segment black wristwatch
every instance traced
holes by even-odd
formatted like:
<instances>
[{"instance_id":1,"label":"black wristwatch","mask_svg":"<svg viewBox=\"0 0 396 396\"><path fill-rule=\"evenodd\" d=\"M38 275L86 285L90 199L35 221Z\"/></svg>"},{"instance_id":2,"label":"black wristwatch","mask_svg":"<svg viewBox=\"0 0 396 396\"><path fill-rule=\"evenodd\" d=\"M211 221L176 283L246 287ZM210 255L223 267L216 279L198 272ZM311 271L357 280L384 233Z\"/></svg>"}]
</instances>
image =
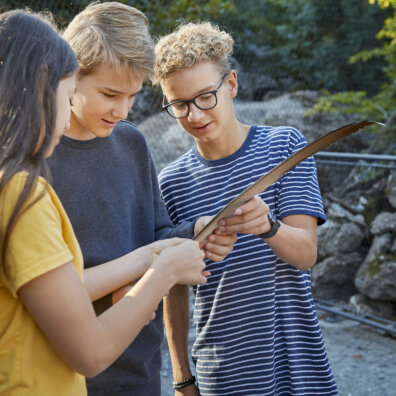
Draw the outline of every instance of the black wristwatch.
<instances>
[{"instance_id":1,"label":"black wristwatch","mask_svg":"<svg viewBox=\"0 0 396 396\"><path fill-rule=\"evenodd\" d=\"M265 233L260 234L256 235L262 239L267 239L275 235L277 232L280 226L280 224L278 220L274 217L271 211L269 211L268 214L268 219L271 225L271 227L269 231Z\"/></svg>"}]
</instances>

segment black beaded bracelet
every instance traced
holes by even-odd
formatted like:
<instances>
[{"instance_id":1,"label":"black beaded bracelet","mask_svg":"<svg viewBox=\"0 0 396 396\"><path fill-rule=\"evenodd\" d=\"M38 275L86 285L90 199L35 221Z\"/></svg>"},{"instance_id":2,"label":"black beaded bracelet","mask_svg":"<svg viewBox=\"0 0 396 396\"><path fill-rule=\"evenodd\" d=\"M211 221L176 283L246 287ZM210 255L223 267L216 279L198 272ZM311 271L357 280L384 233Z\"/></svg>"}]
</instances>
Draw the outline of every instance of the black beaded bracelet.
<instances>
[{"instance_id":1,"label":"black beaded bracelet","mask_svg":"<svg viewBox=\"0 0 396 396\"><path fill-rule=\"evenodd\" d=\"M192 377L186 380L179 382L173 382L172 384L174 389L180 389L195 383L196 381L196 380L195 376L192 376Z\"/></svg>"}]
</instances>

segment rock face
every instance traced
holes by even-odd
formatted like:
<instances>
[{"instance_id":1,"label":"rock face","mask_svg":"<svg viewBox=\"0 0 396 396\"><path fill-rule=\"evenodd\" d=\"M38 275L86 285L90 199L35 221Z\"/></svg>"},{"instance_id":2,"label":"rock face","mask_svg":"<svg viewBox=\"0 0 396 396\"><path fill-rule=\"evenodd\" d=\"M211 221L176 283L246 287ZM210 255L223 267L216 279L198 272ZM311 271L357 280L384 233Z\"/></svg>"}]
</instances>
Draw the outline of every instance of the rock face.
<instances>
[{"instance_id":1,"label":"rock face","mask_svg":"<svg viewBox=\"0 0 396 396\"><path fill-rule=\"evenodd\" d=\"M379 170L365 166L355 167L328 165L323 165L318 161L318 173L327 219L326 223L318 228L318 262L312 269L312 289L315 297L330 299L350 299L351 304L359 310L387 316L396 315L396 163L394 170ZM238 119L248 124L269 125L291 125L302 131L309 143L331 130L349 122L347 119L336 119L332 116L321 116L305 117L306 110L310 109L318 96L317 92L305 91L290 93L260 102L235 102L235 109ZM175 120L165 113L160 113L147 119L138 125L145 135L158 171L188 150L194 143L192 137L183 130ZM368 147L371 135L369 129L350 136L332 146L331 151L358 152ZM350 172L355 169L352 177Z\"/></svg>"},{"instance_id":2,"label":"rock face","mask_svg":"<svg viewBox=\"0 0 396 396\"><path fill-rule=\"evenodd\" d=\"M390 173L387 181L385 193L391 205L395 210L396 208L396 172L392 172L394 173Z\"/></svg>"},{"instance_id":3,"label":"rock face","mask_svg":"<svg viewBox=\"0 0 396 396\"><path fill-rule=\"evenodd\" d=\"M375 177L375 183L361 183L357 189L349 192L344 196L331 193L325 195L324 200L328 221L318 229L318 262L312 269L312 284L313 292L317 297L333 299L342 298L350 298L351 305L357 310L380 316L393 317L396 313L396 212L392 202L394 195L390 186L396 175L396 170L388 173L384 171L382 175ZM349 245L349 251L345 247Z\"/></svg>"}]
</instances>

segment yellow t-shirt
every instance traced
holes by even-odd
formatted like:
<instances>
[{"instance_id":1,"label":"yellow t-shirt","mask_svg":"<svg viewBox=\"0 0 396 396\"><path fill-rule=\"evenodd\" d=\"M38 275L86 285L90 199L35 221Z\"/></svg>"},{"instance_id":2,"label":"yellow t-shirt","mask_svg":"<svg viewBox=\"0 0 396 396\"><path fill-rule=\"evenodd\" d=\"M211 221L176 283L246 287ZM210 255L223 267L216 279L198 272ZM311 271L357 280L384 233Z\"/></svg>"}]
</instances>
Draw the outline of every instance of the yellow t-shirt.
<instances>
[{"instance_id":1,"label":"yellow t-shirt","mask_svg":"<svg viewBox=\"0 0 396 396\"><path fill-rule=\"evenodd\" d=\"M33 320L17 293L19 288L33 279L68 262L72 261L81 278L83 274L83 261L81 251L66 213L54 190L50 187L44 196L21 216L10 236L6 258L6 269L0 264L0 395L54 396L66 395L75 396L86 395L85 378L69 368L52 348L44 334ZM4 233L5 222L9 217L26 179L26 172L15 175L0 195L0 234ZM40 178L30 202L45 190L45 180Z\"/></svg>"}]
</instances>

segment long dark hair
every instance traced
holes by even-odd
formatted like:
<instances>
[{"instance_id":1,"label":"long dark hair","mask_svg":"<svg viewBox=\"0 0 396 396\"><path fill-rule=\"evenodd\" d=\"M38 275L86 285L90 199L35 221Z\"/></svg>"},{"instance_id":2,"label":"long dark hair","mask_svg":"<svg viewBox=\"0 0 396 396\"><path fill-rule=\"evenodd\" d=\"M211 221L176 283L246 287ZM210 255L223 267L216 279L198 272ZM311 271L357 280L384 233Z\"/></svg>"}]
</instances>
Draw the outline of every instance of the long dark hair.
<instances>
[{"instance_id":1,"label":"long dark hair","mask_svg":"<svg viewBox=\"0 0 396 396\"><path fill-rule=\"evenodd\" d=\"M19 197L15 197L15 206L0 237L1 262L4 266L7 242L12 231L21 214L31 206L34 202L28 206L24 205L35 188L39 175L47 180L51 179L46 164L45 158L52 141L56 119L56 93L59 82L77 70L78 66L75 55L65 40L61 38L51 20L51 15L34 13L27 10L13 10L0 15L0 194L15 174L26 170L27 180ZM0 224L3 224L4 210L0 210Z\"/></svg>"}]
</instances>

